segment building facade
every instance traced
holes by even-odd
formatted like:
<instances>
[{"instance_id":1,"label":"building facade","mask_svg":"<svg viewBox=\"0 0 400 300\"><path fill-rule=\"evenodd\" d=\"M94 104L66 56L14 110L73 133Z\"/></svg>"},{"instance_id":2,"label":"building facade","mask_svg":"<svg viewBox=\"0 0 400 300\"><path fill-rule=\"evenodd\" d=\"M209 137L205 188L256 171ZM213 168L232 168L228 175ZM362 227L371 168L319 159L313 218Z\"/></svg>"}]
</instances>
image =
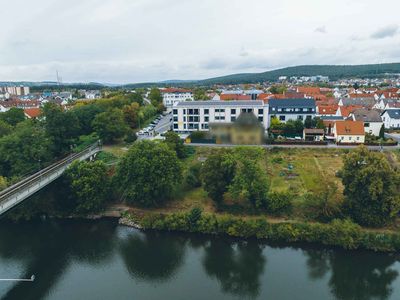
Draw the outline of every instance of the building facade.
<instances>
[{"instance_id":1,"label":"building facade","mask_svg":"<svg viewBox=\"0 0 400 300\"><path fill-rule=\"evenodd\" d=\"M385 110L382 114L382 120L386 129L396 129L400 128L400 109L392 109L388 110Z\"/></svg>"},{"instance_id":2,"label":"building facade","mask_svg":"<svg viewBox=\"0 0 400 300\"><path fill-rule=\"evenodd\" d=\"M269 124L268 120L268 106L263 101L255 100L253 101L204 101L182 102L177 103L172 109L173 115L173 130L177 132L184 133L195 131L209 131L209 123L234 123L242 112L253 113L266 130Z\"/></svg>"},{"instance_id":3,"label":"building facade","mask_svg":"<svg viewBox=\"0 0 400 300\"><path fill-rule=\"evenodd\" d=\"M314 99L270 99L268 103L269 103L269 118L276 118L284 123L289 120L299 120L303 121L307 118L314 118L316 114L316 107Z\"/></svg>"},{"instance_id":4,"label":"building facade","mask_svg":"<svg viewBox=\"0 0 400 300\"><path fill-rule=\"evenodd\" d=\"M161 91L163 98L163 105L168 108L170 108L176 104L176 103L188 101L194 101L194 99L192 91L183 89L167 88L162 90Z\"/></svg>"}]
</instances>

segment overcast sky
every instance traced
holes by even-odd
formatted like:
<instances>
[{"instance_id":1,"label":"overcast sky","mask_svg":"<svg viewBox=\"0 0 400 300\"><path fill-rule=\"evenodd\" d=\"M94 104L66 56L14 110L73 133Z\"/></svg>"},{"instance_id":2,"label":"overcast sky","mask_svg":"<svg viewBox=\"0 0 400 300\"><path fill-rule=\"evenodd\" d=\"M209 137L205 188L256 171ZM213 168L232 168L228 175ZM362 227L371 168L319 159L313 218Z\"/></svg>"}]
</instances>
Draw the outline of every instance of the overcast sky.
<instances>
[{"instance_id":1,"label":"overcast sky","mask_svg":"<svg viewBox=\"0 0 400 300\"><path fill-rule=\"evenodd\" d=\"M242 72L260 72L281 67L305 64L348 64L400 62L400 0L330 0L116 0L0 0L1 13L0 22L0 81L13 80L28 80L33 81L54 80L57 69L65 82L98 82L121 83L165 80L170 79L197 79Z\"/></svg>"}]
</instances>

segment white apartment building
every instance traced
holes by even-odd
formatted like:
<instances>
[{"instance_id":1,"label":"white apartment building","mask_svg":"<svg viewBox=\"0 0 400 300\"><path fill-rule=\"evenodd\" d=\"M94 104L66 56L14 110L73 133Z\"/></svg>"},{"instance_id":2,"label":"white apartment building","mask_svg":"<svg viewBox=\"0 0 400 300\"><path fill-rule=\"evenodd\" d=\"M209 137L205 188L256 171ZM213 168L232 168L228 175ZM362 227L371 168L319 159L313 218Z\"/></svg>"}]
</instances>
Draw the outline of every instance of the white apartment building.
<instances>
[{"instance_id":1,"label":"white apartment building","mask_svg":"<svg viewBox=\"0 0 400 300\"><path fill-rule=\"evenodd\" d=\"M0 86L0 94L2 94L12 96L21 96L28 95L30 92L30 88L27 86Z\"/></svg>"},{"instance_id":2,"label":"white apartment building","mask_svg":"<svg viewBox=\"0 0 400 300\"><path fill-rule=\"evenodd\" d=\"M165 88L167 89L162 89L161 91L163 98L163 104L166 108L170 108L179 102L190 101L194 101L194 99L192 91L183 89L169 88Z\"/></svg>"},{"instance_id":3,"label":"white apartment building","mask_svg":"<svg viewBox=\"0 0 400 300\"><path fill-rule=\"evenodd\" d=\"M268 127L268 105L263 102L258 100L250 101L242 101L238 100L232 101L209 101L204 101L182 102L176 103L173 107L173 130L182 133L187 133L193 131L209 131L209 123L230 123L235 121L239 116L241 112L252 112L263 125L266 130Z\"/></svg>"}]
</instances>

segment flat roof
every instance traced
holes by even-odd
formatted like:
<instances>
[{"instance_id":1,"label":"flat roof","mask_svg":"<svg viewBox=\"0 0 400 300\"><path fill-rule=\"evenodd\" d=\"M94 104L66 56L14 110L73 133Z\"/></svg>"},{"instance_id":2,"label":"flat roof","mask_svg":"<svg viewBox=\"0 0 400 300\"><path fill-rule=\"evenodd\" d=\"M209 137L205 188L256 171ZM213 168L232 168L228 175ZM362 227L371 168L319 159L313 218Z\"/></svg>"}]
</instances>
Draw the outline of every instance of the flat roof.
<instances>
[{"instance_id":1,"label":"flat roof","mask_svg":"<svg viewBox=\"0 0 400 300\"><path fill-rule=\"evenodd\" d=\"M235 100L229 101L221 100L217 101L213 100L201 101L203 100L198 100L196 101L191 101L179 102L173 107L190 107L211 106L241 106L239 107L244 106L248 107L251 106L261 107L265 106L263 101L261 100Z\"/></svg>"},{"instance_id":2,"label":"flat roof","mask_svg":"<svg viewBox=\"0 0 400 300\"><path fill-rule=\"evenodd\" d=\"M314 99L304 98L291 98L289 99L269 99L268 103L270 107L314 107L315 105L315 101Z\"/></svg>"}]
</instances>

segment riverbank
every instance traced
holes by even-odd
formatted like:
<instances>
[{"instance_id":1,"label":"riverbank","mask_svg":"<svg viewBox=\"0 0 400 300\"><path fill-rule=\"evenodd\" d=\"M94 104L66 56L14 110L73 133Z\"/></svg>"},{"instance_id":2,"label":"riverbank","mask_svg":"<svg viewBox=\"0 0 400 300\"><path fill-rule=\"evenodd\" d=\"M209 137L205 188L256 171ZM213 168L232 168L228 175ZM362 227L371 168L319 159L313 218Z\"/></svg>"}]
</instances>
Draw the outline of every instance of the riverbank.
<instances>
[{"instance_id":1,"label":"riverbank","mask_svg":"<svg viewBox=\"0 0 400 300\"><path fill-rule=\"evenodd\" d=\"M238 217L228 214L203 213L197 210L191 210L190 212L172 213L153 213L151 212L138 214L132 211L125 213L119 222L120 224L144 230L148 229L155 230L200 233L210 235L220 235L241 238L253 238L270 241L279 242L303 242L316 243L328 246L337 246L348 250L363 249L382 252L394 252L400 250L400 234L390 230L381 230L364 228L348 220L334 220L329 223L286 221L271 222L265 217L260 216L252 217Z\"/></svg>"}]
</instances>

